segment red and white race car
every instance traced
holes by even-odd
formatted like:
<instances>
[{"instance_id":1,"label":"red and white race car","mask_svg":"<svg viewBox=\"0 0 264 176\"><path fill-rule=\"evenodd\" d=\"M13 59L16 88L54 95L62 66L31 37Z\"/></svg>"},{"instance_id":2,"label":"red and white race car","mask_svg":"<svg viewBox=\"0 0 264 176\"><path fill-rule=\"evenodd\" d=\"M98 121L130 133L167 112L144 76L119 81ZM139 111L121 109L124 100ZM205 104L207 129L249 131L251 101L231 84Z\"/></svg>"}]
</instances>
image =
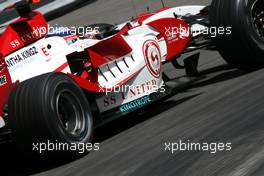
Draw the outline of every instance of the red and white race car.
<instances>
[{"instance_id":1,"label":"red and white race car","mask_svg":"<svg viewBox=\"0 0 264 176\"><path fill-rule=\"evenodd\" d=\"M169 79L163 72L163 65L170 62L178 69L186 68L186 77L192 78L198 76L197 66L198 60L196 55L185 60L184 65L180 65L177 61L181 54L200 49L218 49L226 61L236 67L247 71L262 67L264 63L264 2L260 0L213 0L211 6L184 6L172 8L162 8L153 13L142 13L137 17L120 25L98 24L85 26L85 29L96 29L82 35L74 34L68 31L58 32L59 31L48 32L48 25L41 13L30 10L28 1L22 1L11 6L17 10L21 17L16 21L8 25L0 37L0 122L1 134L5 135L10 132L17 143L23 146L30 147L33 142L40 142L48 140L69 143L88 143L91 139L94 128L119 117L143 107L155 101L170 95L174 88L168 85Z\"/></svg>"}]
</instances>

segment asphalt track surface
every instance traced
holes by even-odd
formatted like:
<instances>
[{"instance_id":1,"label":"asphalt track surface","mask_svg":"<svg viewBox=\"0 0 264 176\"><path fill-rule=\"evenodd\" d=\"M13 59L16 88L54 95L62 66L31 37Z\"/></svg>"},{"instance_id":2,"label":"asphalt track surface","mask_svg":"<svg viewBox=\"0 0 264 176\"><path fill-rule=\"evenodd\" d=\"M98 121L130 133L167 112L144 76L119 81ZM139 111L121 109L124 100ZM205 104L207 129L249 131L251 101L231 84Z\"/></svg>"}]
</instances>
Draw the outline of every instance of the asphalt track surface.
<instances>
[{"instance_id":1,"label":"asphalt track surface","mask_svg":"<svg viewBox=\"0 0 264 176\"><path fill-rule=\"evenodd\" d=\"M264 70L260 70L246 74L227 65L216 51L202 51L199 68L204 78L200 80L184 91L173 96L164 102L160 102L139 112L116 121L96 131L94 140L101 143L100 150L74 161L55 161L37 162L21 156L12 145L2 146L0 152L1 161L0 170L0 175L26 175L31 174L39 176L70 176L74 175L83 176L179 176L205 176L209 175L230 176L264 175L264 86ZM99 0L51 21L52 24L69 25L81 25L99 22L121 22L135 14L134 5L139 11L146 8L146 4L150 4L150 10L158 8L159 0L147 1L141 0L132 5L130 0ZM208 152L190 151L170 153L164 150L164 142L179 142L179 140L197 142L232 142L232 151L211 154ZM201 4L206 5L210 2L206 0L193 1L189 0L167 0L167 5ZM172 79L183 75L183 71L175 71L171 65L167 65L165 70Z\"/></svg>"}]
</instances>

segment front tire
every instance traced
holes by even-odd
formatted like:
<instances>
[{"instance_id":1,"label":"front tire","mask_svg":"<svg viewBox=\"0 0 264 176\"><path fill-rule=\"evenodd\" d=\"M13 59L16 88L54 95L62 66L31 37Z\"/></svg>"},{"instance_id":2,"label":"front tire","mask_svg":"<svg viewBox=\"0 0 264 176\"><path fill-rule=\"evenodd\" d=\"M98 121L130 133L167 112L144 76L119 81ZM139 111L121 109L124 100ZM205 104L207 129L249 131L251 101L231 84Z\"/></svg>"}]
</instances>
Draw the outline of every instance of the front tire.
<instances>
[{"instance_id":1,"label":"front tire","mask_svg":"<svg viewBox=\"0 0 264 176\"><path fill-rule=\"evenodd\" d=\"M233 66L243 70L249 71L261 68L264 66L264 0L213 0L210 11L210 21L212 27L225 27L223 28L231 27L232 32L231 35L218 35L215 41L218 49L221 54L226 61Z\"/></svg>"},{"instance_id":2,"label":"front tire","mask_svg":"<svg viewBox=\"0 0 264 176\"><path fill-rule=\"evenodd\" d=\"M35 143L50 142L68 144L75 144L77 145L81 143L87 144L91 141L93 128L93 120L89 104L83 92L73 80L65 74L57 73L51 73L36 77L21 83L15 88L10 97L9 106L9 121L15 140L23 149L32 150L32 144ZM62 152L64 156L74 156L73 153L76 154L80 151L57 151L54 153L58 153Z\"/></svg>"}]
</instances>

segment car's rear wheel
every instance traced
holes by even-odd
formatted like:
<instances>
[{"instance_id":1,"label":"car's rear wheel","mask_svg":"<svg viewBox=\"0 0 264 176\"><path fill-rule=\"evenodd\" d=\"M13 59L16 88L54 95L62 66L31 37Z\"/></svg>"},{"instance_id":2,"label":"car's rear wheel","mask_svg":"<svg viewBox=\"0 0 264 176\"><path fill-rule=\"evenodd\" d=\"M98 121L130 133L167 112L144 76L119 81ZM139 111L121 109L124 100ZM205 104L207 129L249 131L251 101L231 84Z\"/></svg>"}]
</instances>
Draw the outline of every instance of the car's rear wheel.
<instances>
[{"instance_id":1,"label":"car's rear wheel","mask_svg":"<svg viewBox=\"0 0 264 176\"><path fill-rule=\"evenodd\" d=\"M93 128L93 120L89 105L84 93L72 79L65 74L57 73L50 73L30 79L18 85L11 94L9 104L9 121L15 140L18 144L20 146L27 150L32 150L33 143L51 143L64 145L64 151L56 151L51 153L63 153L64 156L73 156L81 152L69 150L70 145L77 145L81 143L86 144L91 141Z\"/></svg>"},{"instance_id":2,"label":"car's rear wheel","mask_svg":"<svg viewBox=\"0 0 264 176\"><path fill-rule=\"evenodd\" d=\"M210 20L212 27L231 27L231 35L218 35L215 40L218 49L225 60L230 64L240 69L248 71L264 67L264 0L213 0L210 11Z\"/></svg>"}]
</instances>

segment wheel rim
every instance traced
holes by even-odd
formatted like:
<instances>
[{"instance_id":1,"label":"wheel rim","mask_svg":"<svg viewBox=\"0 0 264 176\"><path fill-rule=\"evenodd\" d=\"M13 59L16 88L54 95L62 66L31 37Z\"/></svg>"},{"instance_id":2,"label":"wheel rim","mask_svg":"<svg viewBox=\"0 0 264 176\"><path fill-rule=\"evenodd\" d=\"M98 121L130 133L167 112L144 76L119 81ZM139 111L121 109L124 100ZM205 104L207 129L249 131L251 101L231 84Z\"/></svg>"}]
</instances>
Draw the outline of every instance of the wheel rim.
<instances>
[{"instance_id":1,"label":"wheel rim","mask_svg":"<svg viewBox=\"0 0 264 176\"><path fill-rule=\"evenodd\" d=\"M86 121L85 115L81 104L71 91L62 91L58 93L58 94L56 102L57 108L57 114L58 116L62 126L65 132L70 136L77 138L81 137L84 131L85 131Z\"/></svg>"},{"instance_id":2,"label":"wheel rim","mask_svg":"<svg viewBox=\"0 0 264 176\"><path fill-rule=\"evenodd\" d=\"M263 41L264 39L264 1L262 0L256 0L252 3L251 10L252 21L254 29L258 35Z\"/></svg>"}]
</instances>

